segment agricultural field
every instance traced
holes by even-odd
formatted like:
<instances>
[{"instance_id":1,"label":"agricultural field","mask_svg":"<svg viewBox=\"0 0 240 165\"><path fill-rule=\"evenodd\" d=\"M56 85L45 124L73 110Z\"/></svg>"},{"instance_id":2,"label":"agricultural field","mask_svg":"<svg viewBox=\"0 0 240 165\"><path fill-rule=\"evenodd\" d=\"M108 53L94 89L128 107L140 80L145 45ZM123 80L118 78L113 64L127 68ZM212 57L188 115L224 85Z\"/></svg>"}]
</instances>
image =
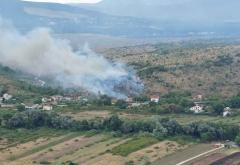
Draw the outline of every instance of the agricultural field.
<instances>
[{"instance_id":1,"label":"agricultural field","mask_svg":"<svg viewBox=\"0 0 240 165\"><path fill-rule=\"evenodd\" d=\"M46 129L35 130L17 130L22 133L15 134L12 130L1 129L1 133L5 133L5 137L1 139L1 143L0 158L3 165L7 164L18 165L27 164L25 165L36 164L60 164L70 161L79 164L105 164L116 165L114 164L124 165L127 163L141 164L144 162L152 162L183 149L188 147L188 145L179 143L176 141L166 140L160 141L153 137L145 136L139 136L131 137L127 136L115 137L107 133L93 134L89 132L70 132Z\"/></svg>"},{"instance_id":2,"label":"agricultural field","mask_svg":"<svg viewBox=\"0 0 240 165\"><path fill-rule=\"evenodd\" d=\"M82 111L82 110L71 112L72 111L59 113L63 116L68 116L76 120L89 120L101 118L106 118L114 114L117 114L120 118L128 120L130 119L133 120L140 119L144 120L153 119L156 117L163 118L167 118L175 120L180 123L183 124L188 124L193 122L201 122L199 121L206 122L215 122L219 123L221 122L231 124L239 124L240 122L240 117L239 115L233 116L229 118L225 118L221 116L200 115L190 114L162 114L158 115L149 113L148 114L134 113L127 111L117 112L106 110L105 111L103 107L103 111L99 110L95 111L96 110L91 110L85 111L87 110Z\"/></svg>"}]
</instances>

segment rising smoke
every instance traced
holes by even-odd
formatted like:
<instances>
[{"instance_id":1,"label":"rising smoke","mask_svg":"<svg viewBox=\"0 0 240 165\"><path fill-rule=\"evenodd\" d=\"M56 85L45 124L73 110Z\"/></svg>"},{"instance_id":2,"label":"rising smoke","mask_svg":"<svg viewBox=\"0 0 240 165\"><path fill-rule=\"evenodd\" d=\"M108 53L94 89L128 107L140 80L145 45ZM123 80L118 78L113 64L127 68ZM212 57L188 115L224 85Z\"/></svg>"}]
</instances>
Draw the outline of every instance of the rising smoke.
<instances>
[{"instance_id":1,"label":"rising smoke","mask_svg":"<svg viewBox=\"0 0 240 165\"><path fill-rule=\"evenodd\" d=\"M100 92L116 98L123 98L130 94L137 94L142 91L143 85L135 75L133 71L129 71L125 65L119 62L111 62L99 55L98 55L85 46L81 51L74 52L68 41L60 39L53 38L49 30L45 28L37 28L23 35L19 31L4 20L0 18L0 64L11 68L15 70L19 71L39 77L50 77L55 82L66 88L74 88L76 87L85 89L96 94Z\"/></svg>"}]
</instances>

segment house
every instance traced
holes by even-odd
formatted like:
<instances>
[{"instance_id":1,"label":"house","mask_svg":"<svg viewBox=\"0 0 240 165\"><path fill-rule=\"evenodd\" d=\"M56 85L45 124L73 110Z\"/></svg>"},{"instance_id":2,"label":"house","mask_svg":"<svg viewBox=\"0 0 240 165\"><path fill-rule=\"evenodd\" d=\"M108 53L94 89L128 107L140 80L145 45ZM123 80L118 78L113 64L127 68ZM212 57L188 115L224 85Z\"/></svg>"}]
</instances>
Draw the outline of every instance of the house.
<instances>
[{"instance_id":1,"label":"house","mask_svg":"<svg viewBox=\"0 0 240 165\"><path fill-rule=\"evenodd\" d=\"M42 107L42 106L38 104L30 105L20 104L25 106L25 109L41 109Z\"/></svg>"},{"instance_id":2,"label":"house","mask_svg":"<svg viewBox=\"0 0 240 165\"><path fill-rule=\"evenodd\" d=\"M63 100L63 96L59 95L54 95L56 96L51 96L51 99L55 102L61 102Z\"/></svg>"},{"instance_id":3,"label":"house","mask_svg":"<svg viewBox=\"0 0 240 165\"><path fill-rule=\"evenodd\" d=\"M112 105L114 105L119 101L116 99L112 99L111 102Z\"/></svg>"},{"instance_id":4,"label":"house","mask_svg":"<svg viewBox=\"0 0 240 165\"><path fill-rule=\"evenodd\" d=\"M192 107L191 106L190 111L193 111L195 113L202 113L203 111L203 107L198 105L196 105Z\"/></svg>"},{"instance_id":5,"label":"house","mask_svg":"<svg viewBox=\"0 0 240 165\"><path fill-rule=\"evenodd\" d=\"M12 97L12 95L6 93L4 94L3 95L3 99L6 100L10 100Z\"/></svg>"},{"instance_id":6,"label":"house","mask_svg":"<svg viewBox=\"0 0 240 165\"><path fill-rule=\"evenodd\" d=\"M231 115L232 113L232 111L230 107L225 107L223 113L223 117L227 117Z\"/></svg>"},{"instance_id":7,"label":"house","mask_svg":"<svg viewBox=\"0 0 240 165\"><path fill-rule=\"evenodd\" d=\"M127 99L126 97L126 102L129 103L133 103L133 98L129 97Z\"/></svg>"},{"instance_id":8,"label":"house","mask_svg":"<svg viewBox=\"0 0 240 165\"><path fill-rule=\"evenodd\" d=\"M51 102L52 101L51 98L43 97L42 100L43 103Z\"/></svg>"},{"instance_id":9,"label":"house","mask_svg":"<svg viewBox=\"0 0 240 165\"><path fill-rule=\"evenodd\" d=\"M141 103L131 103L129 106L129 108L133 107L131 108L135 107L138 107L142 105Z\"/></svg>"},{"instance_id":10,"label":"house","mask_svg":"<svg viewBox=\"0 0 240 165\"><path fill-rule=\"evenodd\" d=\"M50 111L54 108L53 107L52 105L43 105L43 110Z\"/></svg>"},{"instance_id":11,"label":"house","mask_svg":"<svg viewBox=\"0 0 240 165\"><path fill-rule=\"evenodd\" d=\"M150 97L151 102L159 103L158 102L160 101L160 96L156 95Z\"/></svg>"},{"instance_id":12,"label":"house","mask_svg":"<svg viewBox=\"0 0 240 165\"><path fill-rule=\"evenodd\" d=\"M73 100L72 97L68 96L65 96L63 99L63 101L72 101Z\"/></svg>"},{"instance_id":13,"label":"house","mask_svg":"<svg viewBox=\"0 0 240 165\"><path fill-rule=\"evenodd\" d=\"M199 95L194 96L193 99L195 100L199 100L199 101L203 100L203 96L199 94Z\"/></svg>"}]
</instances>

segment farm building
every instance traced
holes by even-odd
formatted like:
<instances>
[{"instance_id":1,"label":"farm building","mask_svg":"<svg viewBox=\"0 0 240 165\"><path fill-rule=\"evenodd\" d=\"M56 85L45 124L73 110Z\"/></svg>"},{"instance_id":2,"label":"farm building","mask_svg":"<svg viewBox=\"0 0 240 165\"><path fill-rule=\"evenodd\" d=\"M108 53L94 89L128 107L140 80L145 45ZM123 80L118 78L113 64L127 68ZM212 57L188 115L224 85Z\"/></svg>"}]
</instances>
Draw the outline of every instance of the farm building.
<instances>
[{"instance_id":1,"label":"farm building","mask_svg":"<svg viewBox=\"0 0 240 165\"><path fill-rule=\"evenodd\" d=\"M43 110L50 111L54 108L53 107L52 105L43 105Z\"/></svg>"},{"instance_id":2,"label":"farm building","mask_svg":"<svg viewBox=\"0 0 240 165\"><path fill-rule=\"evenodd\" d=\"M3 99L6 100L10 100L12 97L12 95L6 93L4 94L3 95Z\"/></svg>"},{"instance_id":3,"label":"farm building","mask_svg":"<svg viewBox=\"0 0 240 165\"><path fill-rule=\"evenodd\" d=\"M232 113L232 109L230 107L226 107L225 109L224 107L223 116L223 117L227 117L231 115Z\"/></svg>"},{"instance_id":4,"label":"farm building","mask_svg":"<svg viewBox=\"0 0 240 165\"><path fill-rule=\"evenodd\" d=\"M193 111L195 113L202 113L203 111L203 107L198 105L196 105L192 107L191 106L190 111Z\"/></svg>"},{"instance_id":5,"label":"farm building","mask_svg":"<svg viewBox=\"0 0 240 165\"><path fill-rule=\"evenodd\" d=\"M160 100L160 96L155 95L150 97L151 102L153 102L158 103Z\"/></svg>"}]
</instances>

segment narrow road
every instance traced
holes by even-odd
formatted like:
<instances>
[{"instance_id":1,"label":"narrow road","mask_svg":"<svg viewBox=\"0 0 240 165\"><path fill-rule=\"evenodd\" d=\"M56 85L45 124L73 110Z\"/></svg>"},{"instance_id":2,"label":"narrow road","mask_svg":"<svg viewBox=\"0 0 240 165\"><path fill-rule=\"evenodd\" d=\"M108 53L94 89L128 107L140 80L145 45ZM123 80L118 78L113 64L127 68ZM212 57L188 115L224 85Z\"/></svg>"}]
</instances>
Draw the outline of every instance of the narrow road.
<instances>
[{"instance_id":1,"label":"narrow road","mask_svg":"<svg viewBox=\"0 0 240 165\"><path fill-rule=\"evenodd\" d=\"M224 144L223 143L220 147L210 150L206 152L200 154L196 156L190 158L175 165L182 165L195 159L210 153L221 149L224 148Z\"/></svg>"}]
</instances>

